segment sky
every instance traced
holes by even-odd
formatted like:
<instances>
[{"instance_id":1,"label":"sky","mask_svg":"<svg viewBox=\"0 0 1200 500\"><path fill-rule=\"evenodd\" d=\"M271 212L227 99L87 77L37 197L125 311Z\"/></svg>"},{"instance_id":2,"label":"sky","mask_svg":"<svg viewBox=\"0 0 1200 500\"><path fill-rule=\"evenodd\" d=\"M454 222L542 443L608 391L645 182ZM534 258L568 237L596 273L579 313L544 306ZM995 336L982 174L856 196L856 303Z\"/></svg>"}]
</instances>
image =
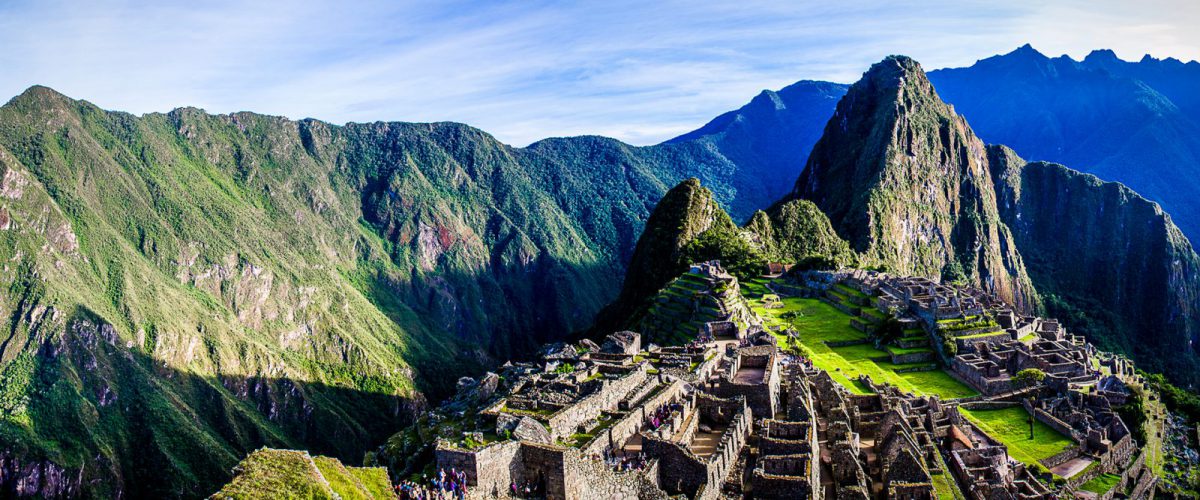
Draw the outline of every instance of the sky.
<instances>
[{"instance_id":1,"label":"sky","mask_svg":"<svg viewBox=\"0 0 1200 500\"><path fill-rule=\"evenodd\" d=\"M740 107L763 89L777 89L804 79L854 82L869 65L890 54L908 54L928 69L963 66L1028 43L1047 55L1081 58L1093 49L1108 48L1127 60L1145 55L1200 60L1200 2L1155 0L887 2L825 1L737 2L613 0L591 2L493 1L305 1L76 2L0 0L0 102L37 83L106 108L142 114L193 105L214 113L249 111L337 123L383 121L460 121L483 129L506 143L521 146L545 137L593 134L613 137L638 145L653 144L695 129L720 113Z\"/></svg>"}]
</instances>

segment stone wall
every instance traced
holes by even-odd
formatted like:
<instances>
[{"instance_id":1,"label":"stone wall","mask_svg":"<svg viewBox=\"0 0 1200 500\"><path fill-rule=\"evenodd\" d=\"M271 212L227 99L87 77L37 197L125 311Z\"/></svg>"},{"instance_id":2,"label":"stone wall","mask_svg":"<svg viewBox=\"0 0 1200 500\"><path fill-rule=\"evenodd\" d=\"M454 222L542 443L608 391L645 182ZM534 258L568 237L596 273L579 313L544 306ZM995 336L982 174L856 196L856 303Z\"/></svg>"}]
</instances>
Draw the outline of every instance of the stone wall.
<instances>
[{"instance_id":1,"label":"stone wall","mask_svg":"<svg viewBox=\"0 0 1200 500\"><path fill-rule=\"evenodd\" d=\"M472 496L485 497L508 492L513 481L520 478L522 466L521 459L521 443L514 441L507 441L474 451L457 450L439 446L435 451L437 467L448 470L452 468L465 471Z\"/></svg>"},{"instance_id":2,"label":"stone wall","mask_svg":"<svg viewBox=\"0 0 1200 500\"><path fill-rule=\"evenodd\" d=\"M806 439L785 439L762 437L759 441L759 447L761 455L792 455L806 453L812 453L813 449L810 442Z\"/></svg>"},{"instance_id":3,"label":"stone wall","mask_svg":"<svg viewBox=\"0 0 1200 500\"><path fill-rule=\"evenodd\" d=\"M1023 401L1022 403L1026 410L1033 414L1037 419L1064 435L1069 436L1078 443L1084 441L1085 437L1079 432L1074 429L1068 424L1039 408L1033 408L1028 401Z\"/></svg>"},{"instance_id":4,"label":"stone wall","mask_svg":"<svg viewBox=\"0 0 1200 500\"><path fill-rule=\"evenodd\" d=\"M574 500L636 500L642 497L643 484L642 471L616 472L602 462L588 459L576 452L570 451L565 456L565 476L569 479L566 498Z\"/></svg>"},{"instance_id":5,"label":"stone wall","mask_svg":"<svg viewBox=\"0 0 1200 500\"><path fill-rule=\"evenodd\" d=\"M528 481L544 481L547 500L562 499L567 498L567 485L573 482L574 477L568 476L564 455L568 449L559 446L532 444L534 443L522 443L521 454L523 473L520 479Z\"/></svg>"},{"instance_id":6,"label":"stone wall","mask_svg":"<svg viewBox=\"0 0 1200 500\"><path fill-rule=\"evenodd\" d=\"M720 493L720 486L731 468L737 461L739 453L751 433L751 412L742 398L729 400L698 394L695 401L695 413L688 418L680 437L674 441L643 433L643 450L650 456L659 459L659 480L662 488L669 493L682 493L694 498L716 498ZM700 458L689 450L684 443L690 443L701 419L715 423L727 424L727 427L719 439L716 452L708 458Z\"/></svg>"},{"instance_id":7,"label":"stone wall","mask_svg":"<svg viewBox=\"0 0 1200 500\"><path fill-rule=\"evenodd\" d=\"M682 381L676 380L664 387L664 389L644 401L607 429L598 434L582 448L584 455L602 455L604 450L610 447L616 449L631 436L638 432L649 414L660 406L673 400L682 394L684 385Z\"/></svg>"},{"instance_id":8,"label":"stone wall","mask_svg":"<svg viewBox=\"0 0 1200 500\"><path fill-rule=\"evenodd\" d=\"M643 362L623 377L610 381L605 381L601 389L570 406L550 416L547 422L554 440L574 435L581 424L597 417L601 411L615 409L620 401L625 398L627 394L647 381L647 371L649 364Z\"/></svg>"},{"instance_id":9,"label":"stone wall","mask_svg":"<svg viewBox=\"0 0 1200 500\"><path fill-rule=\"evenodd\" d=\"M755 498L767 500L786 500L815 498L812 486L806 478L801 477L773 475L765 473L760 469L756 469L751 479Z\"/></svg>"},{"instance_id":10,"label":"stone wall","mask_svg":"<svg viewBox=\"0 0 1200 500\"><path fill-rule=\"evenodd\" d=\"M915 352L899 354L891 354L891 362L898 365L918 363L925 363L932 362L934 358L932 351L924 351L922 352Z\"/></svg>"},{"instance_id":11,"label":"stone wall","mask_svg":"<svg viewBox=\"0 0 1200 500\"><path fill-rule=\"evenodd\" d=\"M707 482L708 472L706 464L680 444L650 436L644 436L643 449L649 456L657 457L658 483L663 490L669 493L681 493L691 496L695 496L701 486Z\"/></svg>"},{"instance_id":12,"label":"stone wall","mask_svg":"<svg viewBox=\"0 0 1200 500\"><path fill-rule=\"evenodd\" d=\"M1082 452L1078 446L1071 446L1066 449L1053 456L1045 458L1038 462L1048 468L1052 468L1079 456Z\"/></svg>"}]
</instances>

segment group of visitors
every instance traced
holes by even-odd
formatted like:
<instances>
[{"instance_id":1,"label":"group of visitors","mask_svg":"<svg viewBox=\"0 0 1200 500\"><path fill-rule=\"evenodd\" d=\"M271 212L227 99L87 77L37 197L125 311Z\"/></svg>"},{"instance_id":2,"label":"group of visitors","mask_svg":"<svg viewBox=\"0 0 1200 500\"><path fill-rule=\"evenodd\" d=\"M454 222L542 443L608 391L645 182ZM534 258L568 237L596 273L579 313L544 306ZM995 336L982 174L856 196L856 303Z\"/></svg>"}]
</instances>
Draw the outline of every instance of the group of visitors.
<instances>
[{"instance_id":1,"label":"group of visitors","mask_svg":"<svg viewBox=\"0 0 1200 500\"><path fill-rule=\"evenodd\" d=\"M644 469L647 463L647 459L644 453L630 454L615 455L605 460L607 464L615 471L620 472L624 472Z\"/></svg>"},{"instance_id":2,"label":"group of visitors","mask_svg":"<svg viewBox=\"0 0 1200 500\"><path fill-rule=\"evenodd\" d=\"M541 498L545 496L544 481L537 481L525 480L523 481L510 483L510 490L513 498L530 499Z\"/></svg>"},{"instance_id":3,"label":"group of visitors","mask_svg":"<svg viewBox=\"0 0 1200 500\"><path fill-rule=\"evenodd\" d=\"M443 468L439 469L437 475L430 484L422 484L427 481L417 482L404 480L395 486L397 496L402 500L446 500L450 499L463 500L467 494L467 477L465 471L460 471L452 467L448 472Z\"/></svg>"},{"instance_id":4,"label":"group of visitors","mask_svg":"<svg viewBox=\"0 0 1200 500\"><path fill-rule=\"evenodd\" d=\"M404 480L395 485L394 487L397 498L404 500L430 500L439 498L438 493L431 487L418 483L414 481Z\"/></svg>"},{"instance_id":5,"label":"group of visitors","mask_svg":"<svg viewBox=\"0 0 1200 500\"><path fill-rule=\"evenodd\" d=\"M676 412L682 412L684 406L679 403L665 403L654 410L647 419L650 426L651 430L656 430L663 425L670 421L670 417Z\"/></svg>"}]
</instances>

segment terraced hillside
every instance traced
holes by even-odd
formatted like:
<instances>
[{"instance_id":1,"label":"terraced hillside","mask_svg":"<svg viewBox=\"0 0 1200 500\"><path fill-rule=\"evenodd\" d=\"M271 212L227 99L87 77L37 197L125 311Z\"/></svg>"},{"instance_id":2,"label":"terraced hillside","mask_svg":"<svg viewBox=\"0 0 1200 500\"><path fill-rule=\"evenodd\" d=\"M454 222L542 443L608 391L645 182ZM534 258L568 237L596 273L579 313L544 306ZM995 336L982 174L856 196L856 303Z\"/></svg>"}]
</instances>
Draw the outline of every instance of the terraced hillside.
<instances>
[{"instance_id":1,"label":"terraced hillside","mask_svg":"<svg viewBox=\"0 0 1200 500\"><path fill-rule=\"evenodd\" d=\"M861 311L866 309L841 300L846 296L835 292L820 298L807 298L795 296L780 296L770 293L771 282L761 282L753 286L743 287L744 294L753 311L763 318L768 330L776 332L782 349L797 349L813 362L814 366L828 372L834 380L856 393L864 394L870 391L856 380L859 375L867 375L877 382L890 384L909 392L921 395L936 395L945 399L972 397L978 393L953 377L932 361L901 364L892 363L891 347L876 348L866 332L852 325L864 320ZM767 307L767 303L774 300L780 303L782 307ZM796 332L795 337L784 333L789 329Z\"/></svg>"},{"instance_id":2,"label":"terraced hillside","mask_svg":"<svg viewBox=\"0 0 1200 500\"><path fill-rule=\"evenodd\" d=\"M359 500L381 500L395 498L386 469L379 467L347 467L335 458L318 456L314 457L303 451L268 449L264 448L253 452L236 466L234 479L213 495L213 499L292 498Z\"/></svg>"},{"instance_id":3,"label":"terraced hillside","mask_svg":"<svg viewBox=\"0 0 1200 500\"><path fill-rule=\"evenodd\" d=\"M680 345L694 340L707 322L717 321L731 321L744 331L749 325L760 321L751 312L741 293L738 281L732 277L727 280L709 277L698 271L689 271L675 279L649 300L650 305L636 324L636 330L642 334L645 341L661 345Z\"/></svg>"}]
</instances>

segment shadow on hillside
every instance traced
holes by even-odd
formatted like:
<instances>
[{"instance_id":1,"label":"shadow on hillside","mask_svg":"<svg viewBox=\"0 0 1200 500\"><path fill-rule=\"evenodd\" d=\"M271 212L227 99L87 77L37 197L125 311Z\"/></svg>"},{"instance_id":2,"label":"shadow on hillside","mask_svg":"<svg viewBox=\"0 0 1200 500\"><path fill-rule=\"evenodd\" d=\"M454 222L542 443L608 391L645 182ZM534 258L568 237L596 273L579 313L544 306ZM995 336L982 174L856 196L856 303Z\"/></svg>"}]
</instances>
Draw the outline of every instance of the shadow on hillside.
<instances>
[{"instance_id":1,"label":"shadow on hillside","mask_svg":"<svg viewBox=\"0 0 1200 500\"><path fill-rule=\"evenodd\" d=\"M37 346L29 366L29 399L24 406L27 418L0 418L0 497L15 497L19 482L26 495L52 497L198 498L211 494L231 477L231 468L248 453L262 446L306 449L315 454L335 456L350 464L361 464L365 452L381 444L388 436L412 422L423 403L421 399L282 378L201 375L169 367L137 350L128 348L94 313L80 309L67 320L67 332ZM6 384L19 380L6 371Z\"/></svg>"},{"instance_id":2,"label":"shadow on hillside","mask_svg":"<svg viewBox=\"0 0 1200 500\"><path fill-rule=\"evenodd\" d=\"M588 328L600 310L618 295L624 270L601 264L583 266L564 262L543 255L526 265L492 265L476 274L451 271L412 277L407 283L377 273L360 283L362 293L397 324L411 328L411 316L420 317L425 328L416 334L404 359L415 369L417 387L434 402L452 394L456 380L462 376L477 376L493 364L535 358L540 345L550 342L569 340L575 332ZM448 332L452 338L446 338L438 332Z\"/></svg>"}]
</instances>

